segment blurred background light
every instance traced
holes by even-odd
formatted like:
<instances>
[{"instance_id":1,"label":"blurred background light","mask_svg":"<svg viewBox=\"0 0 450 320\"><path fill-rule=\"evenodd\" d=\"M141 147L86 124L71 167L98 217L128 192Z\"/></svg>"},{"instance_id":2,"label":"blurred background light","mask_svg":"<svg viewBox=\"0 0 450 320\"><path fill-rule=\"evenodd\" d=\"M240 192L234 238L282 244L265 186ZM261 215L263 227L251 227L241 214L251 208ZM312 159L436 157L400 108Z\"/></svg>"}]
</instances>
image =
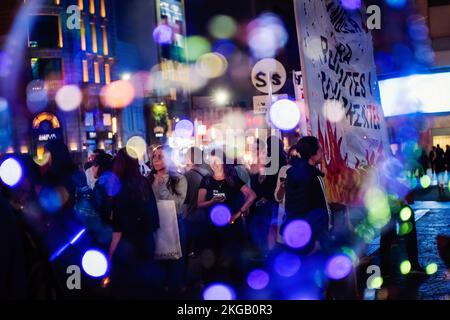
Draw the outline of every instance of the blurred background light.
<instances>
[{"instance_id":1,"label":"blurred background light","mask_svg":"<svg viewBox=\"0 0 450 320\"><path fill-rule=\"evenodd\" d=\"M236 21L232 17L225 15L219 15L212 18L209 23L208 26L209 33L215 38L220 39L228 39L234 37L237 31L238 27Z\"/></svg>"},{"instance_id":2,"label":"blurred background light","mask_svg":"<svg viewBox=\"0 0 450 320\"><path fill-rule=\"evenodd\" d=\"M420 183L421 187L425 189L429 187L430 187L431 183L431 178L427 175L425 175L420 178Z\"/></svg>"},{"instance_id":3,"label":"blurred background light","mask_svg":"<svg viewBox=\"0 0 450 320\"><path fill-rule=\"evenodd\" d=\"M335 280L339 280L344 278L348 276L351 272L353 268L353 265L351 260L348 256L344 255L338 255L333 257L327 262L326 269L326 273L328 277Z\"/></svg>"},{"instance_id":4,"label":"blurred background light","mask_svg":"<svg viewBox=\"0 0 450 320\"><path fill-rule=\"evenodd\" d=\"M217 205L211 210L210 217L214 225L221 227L228 225L230 221L231 215L231 213L229 209L224 205Z\"/></svg>"},{"instance_id":5,"label":"blurred background light","mask_svg":"<svg viewBox=\"0 0 450 320\"><path fill-rule=\"evenodd\" d=\"M299 124L300 118L300 111L298 105L294 102L290 100L286 99L282 99L275 102L270 108L270 120L275 127L281 130L289 131L295 128Z\"/></svg>"},{"instance_id":6,"label":"blurred background light","mask_svg":"<svg viewBox=\"0 0 450 320\"><path fill-rule=\"evenodd\" d=\"M401 262L400 266L400 270L401 274L405 275L409 273L411 270L411 264L408 260L404 260L406 261Z\"/></svg>"},{"instance_id":7,"label":"blurred background light","mask_svg":"<svg viewBox=\"0 0 450 320\"><path fill-rule=\"evenodd\" d=\"M288 224L285 228L283 232L283 239L285 243L289 246L293 248L301 248L308 244L311 239L312 233L311 227L306 221L302 220L294 220Z\"/></svg>"},{"instance_id":8,"label":"blurred background light","mask_svg":"<svg viewBox=\"0 0 450 320\"><path fill-rule=\"evenodd\" d=\"M95 250L89 250L83 255L82 260L82 265L83 269L86 273L92 277L96 278L101 277L105 275L108 269L108 262L105 256L102 252Z\"/></svg>"},{"instance_id":9,"label":"blurred background light","mask_svg":"<svg viewBox=\"0 0 450 320\"><path fill-rule=\"evenodd\" d=\"M199 74L203 77L207 79L211 79L220 77L224 74L228 67L228 63L225 57L218 53L207 53L201 56L200 56L196 63L196 66Z\"/></svg>"},{"instance_id":10,"label":"blurred background light","mask_svg":"<svg viewBox=\"0 0 450 320\"><path fill-rule=\"evenodd\" d=\"M145 141L142 137L138 136L133 136L128 140L126 144L126 148L127 154L131 157L139 160L143 160L144 159L144 155L147 151L147 145Z\"/></svg>"},{"instance_id":11,"label":"blurred background light","mask_svg":"<svg viewBox=\"0 0 450 320\"><path fill-rule=\"evenodd\" d=\"M412 215L412 211L410 207L403 207L400 212L400 216L401 220L405 222L409 220L410 219Z\"/></svg>"},{"instance_id":12,"label":"blurred background light","mask_svg":"<svg viewBox=\"0 0 450 320\"><path fill-rule=\"evenodd\" d=\"M258 59L269 58L275 57L279 49L283 48L287 43L289 36L282 20L276 15L272 13L265 13L260 16L248 24L247 29L247 41L253 56Z\"/></svg>"},{"instance_id":13,"label":"blurred background light","mask_svg":"<svg viewBox=\"0 0 450 320\"><path fill-rule=\"evenodd\" d=\"M424 74L420 74L404 77L388 79L379 81L381 101L385 116L388 117L419 112L428 113L448 112L450 108L450 90L447 89L450 87L450 72L442 72L444 73Z\"/></svg>"},{"instance_id":14,"label":"blurred background light","mask_svg":"<svg viewBox=\"0 0 450 320\"><path fill-rule=\"evenodd\" d=\"M4 184L9 185L7 186L13 187L15 186L21 181L23 173L22 167L21 165L16 159L12 158L8 158L1 163L0 168L0 178Z\"/></svg>"},{"instance_id":15,"label":"blurred background light","mask_svg":"<svg viewBox=\"0 0 450 320\"><path fill-rule=\"evenodd\" d=\"M365 194L365 204L368 211L368 222L376 228L381 228L385 226L389 221L391 217L390 207L387 196L384 191L380 189L375 187L371 187Z\"/></svg>"},{"instance_id":16,"label":"blurred background light","mask_svg":"<svg viewBox=\"0 0 450 320\"><path fill-rule=\"evenodd\" d=\"M190 120L184 119L179 121L178 121L175 126L175 133L176 137L178 137L188 139L188 138L192 137L194 130L194 125Z\"/></svg>"},{"instance_id":17,"label":"blurred background light","mask_svg":"<svg viewBox=\"0 0 450 320\"><path fill-rule=\"evenodd\" d=\"M386 3L391 7L396 8L400 8L404 7L407 3L408 0L385 0Z\"/></svg>"},{"instance_id":18,"label":"blurred background light","mask_svg":"<svg viewBox=\"0 0 450 320\"><path fill-rule=\"evenodd\" d=\"M211 45L209 41L205 38L200 36L191 36L186 39L187 60L191 62L195 62L199 57L211 51Z\"/></svg>"},{"instance_id":19,"label":"blurred background light","mask_svg":"<svg viewBox=\"0 0 450 320\"><path fill-rule=\"evenodd\" d=\"M203 293L203 299L206 300L235 300L236 296L234 290L230 287L228 285L217 283L218 284L213 284L208 287L207 287Z\"/></svg>"},{"instance_id":20,"label":"blurred background light","mask_svg":"<svg viewBox=\"0 0 450 320\"><path fill-rule=\"evenodd\" d=\"M153 34L153 39L158 43L162 45L165 45L172 44L174 34L172 29L169 25L161 24L154 29Z\"/></svg>"},{"instance_id":21,"label":"blurred background light","mask_svg":"<svg viewBox=\"0 0 450 320\"><path fill-rule=\"evenodd\" d=\"M249 287L255 290L261 290L265 288L266 288L269 283L270 279L269 275L266 271L258 269L251 272L250 272L247 278L247 283Z\"/></svg>"},{"instance_id":22,"label":"blurred background light","mask_svg":"<svg viewBox=\"0 0 450 320\"><path fill-rule=\"evenodd\" d=\"M347 9L352 10L359 9L361 6L361 0L341 0L341 4Z\"/></svg>"},{"instance_id":23,"label":"blurred background light","mask_svg":"<svg viewBox=\"0 0 450 320\"><path fill-rule=\"evenodd\" d=\"M119 108L117 109L123 108L127 106L133 102L135 96L135 92L134 87L129 81L123 80L119 80L111 83L107 85L103 88L101 93L102 99L105 105L112 108Z\"/></svg>"},{"instance_id":24,"label":"blurred background light","mask_svg":"<svg viewBox=\"0 0 450 320\"><path fill-rule=\"evenodd\" d=\"M341 121L345 116L345 109L341 101L335 100L327 100L324 105L322 111L323 109L323 115L332 123L336 123Z\"/></svg>"},{"instance_id":25,"label":"blurred background light","mask_svg":"<svg viewBox=\"0 0 450 320\"><path fill-rule=\"evenodd\" d=\"M8 110L8 103L6 99L2 97L0 97L0 112L3 112Z\"/></svg>"},{"instance_id":26,"label":"blurred background light","mask_svg":"<svg viewBox=\"0 0 450 320\"><path fill-rule=\"evenodd\" d=\"M274 266L275 272L281 276L286 277L290 277L296 274L299 270L301 266L301 262L299 257L296 255L289 253L283 252L276 257L274 262Z\"/></svg>"},{"instance_id":27,"label":"blurred background light","mask_svg":"<svg viewBox=\"0 0 450 320\"><path fill-rule=\"evenodd\" d=\"M26 90L27 96L27 107L31 113L37 113L41 111L47 107L48 101L48 93L46 87L45 82L41 80L32 80L28 85Z\"/></svg>"},{"instance_id":28,"label":"blurred background light","mask_svg":"<svg viewBox=\"0 0 450 320\"><path fill-rule=\"evenodd\" d=\"M431 263L426 266L426 273L429 275L431 275L437 272L438 269L438 265L435 263Z\"/></svg>"},{"instance_id":29,"label":"blurred background light","mask_svg":"<svg viewBox=\"0 0 450 320\"><path fill-rule=\"evenodd\" d=\"M55 99L56 103L60 110L67 112L73 111L77 109L80 105L82 101L82 94L80 89L75 85L66 85L59 89L56 94Z\"/></svg>"},{"instance_id":30,"label":"blurred background light","mask_svg":"<svg viewBox=\"0 0 450 320\"><path fill-rule=\"evenodd\" d=\"M216 104L220 106L223 106L229 103L230 97L230 96L229 92L223 89L219 89L213 93L213 99Z\"/></svg>"}]
</instances>

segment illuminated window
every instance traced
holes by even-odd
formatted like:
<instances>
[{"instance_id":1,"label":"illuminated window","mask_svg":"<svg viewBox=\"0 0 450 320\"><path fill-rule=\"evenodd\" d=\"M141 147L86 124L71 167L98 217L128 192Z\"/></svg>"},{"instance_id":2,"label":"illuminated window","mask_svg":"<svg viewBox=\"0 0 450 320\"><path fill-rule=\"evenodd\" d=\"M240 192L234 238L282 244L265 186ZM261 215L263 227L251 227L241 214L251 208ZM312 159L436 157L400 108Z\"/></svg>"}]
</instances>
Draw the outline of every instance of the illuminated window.
<instances>
[{"instance_id":1,"label":"illuminated window","mask_svg":"<svg viewBox=\"0 0 450 320\"><path fill-rule=\"evenodd\" d=\"M106 16L105 0L100 0L100 13L101 17L105 18Z\"/></svg>"},{"instance_id":2,"label":"illuminated window","mask_svg":"<svg viewBox=\"0 0 450 320\"><path fill-rule=\"evenodd\" d=\"M94 79L95 83L100 83L100 75L99 66L98 62L94 62Z\"/></svg>"},{"instance_id":3,"label":"illuminated window","mask_svg":"<svg viewBox=\"0 0 450 320\"><path fill-rule=\"evenodd\" d=\"M95 14L95 4L94 0L90 0L90 10L89 8L90 14Z\"/></svg>"},{"instance_id":4,"label":"illuminated window","mask_svg":"<svg viewBox=\"0 0 450 320\"><path fill-rule=\"evenodd\" d=\"M105 64L105 83L108 84L111 82L111 81L110 65L109 64Z\"/></svg>"},{"instance_id":5,"label":"illuminated window","mask_svg":"<svg viewBox=\"0 0 450 320\"><path fill-rule=\"evenodd\" d=\"M83 19L81 19L80 28L81 47L81 50L86 51L86 35L85 24Z\"/></svg>"},{"instance_id":6,"label":"illuminated window","mask_svg":"<svg viewBox=\"0 0 450 320\"><path fill-rule=\"evenodd\" d=\"M106 29L106 26L103 26L102 29L103 47L103 53L104 55L108 55L109 54L108 41L108 37Z\"/></svg>"},{"instance_id":7,"label":"illuminated window","mask_svg":"<svg viewBox=\"0 0 450 320\"><path fill-rule=\"evenodd\" d=\"M83 2L85 1L81 0L78 0L78 6L80 10L84 10L84 3Z\"/></svg>"},{"instance_id":8,"label":"illuminated window","mask_svg":"<svg viewBox=\"0 0 450 320\"><path fill-rule=\"evenodd\" d=\"M83 72L83 82L88 82L89 80L89 73L88 64L87 60L83 60L82 62Z\"/></svg>"},{"instance_id":9,"label":"illuminated window","mask_svg":"<svg viewBox=\"0 0 450 320\"><path fill-rule=\"evenodd\" d=\"M92 45L92 51L93 53L97 53L98 51L97 42L97 38L96 27L95 23L92 23L91 26Z\"/></svg>"},{"instance_id":10,"label":"illuminated window","mask_svg":"<svg viewBox=\"0 0 450 320\"><path fill-rule=\"evenodd\" d=\"M61 16L58 16L58 31L59 43L59 47L62 48L63 46L63 38L62 31Z\"/></svg>"}]
</instances>

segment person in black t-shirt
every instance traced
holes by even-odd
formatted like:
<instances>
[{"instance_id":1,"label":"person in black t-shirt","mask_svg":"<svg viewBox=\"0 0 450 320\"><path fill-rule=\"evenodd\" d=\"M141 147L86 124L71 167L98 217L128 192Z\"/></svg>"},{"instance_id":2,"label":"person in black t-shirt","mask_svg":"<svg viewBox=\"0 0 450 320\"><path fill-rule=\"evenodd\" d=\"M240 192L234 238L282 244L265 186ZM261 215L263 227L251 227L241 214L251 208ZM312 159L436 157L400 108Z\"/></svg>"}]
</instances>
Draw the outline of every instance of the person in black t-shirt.
<instances>
[{"instance_id":1,"label":"person in black t-shirt","mask_svg":"<svg viewBox=\"0 0 450 320\"><path fill-rule=\"evenodd\" d=\"M207 250L211 250L215 254L214 265L210 267L206 275L206 281L219 280L229 280L239 282L241 278L242 267L240 258L244 241L243 242L244 229L242 217L247 215L252 204L256 197L255 193L239 179L234 166L230 164L222 150L216 150L211 153L210 164L214 175L205 177L200 184L198 198L197 208L208 208L211 217L208 229L208 241L204 241L203 254ZM224 205L229 211L229 220L222 226L217 225L223 225L214 219L213 211L219 205Z\"/></svg>"}]
</instances>

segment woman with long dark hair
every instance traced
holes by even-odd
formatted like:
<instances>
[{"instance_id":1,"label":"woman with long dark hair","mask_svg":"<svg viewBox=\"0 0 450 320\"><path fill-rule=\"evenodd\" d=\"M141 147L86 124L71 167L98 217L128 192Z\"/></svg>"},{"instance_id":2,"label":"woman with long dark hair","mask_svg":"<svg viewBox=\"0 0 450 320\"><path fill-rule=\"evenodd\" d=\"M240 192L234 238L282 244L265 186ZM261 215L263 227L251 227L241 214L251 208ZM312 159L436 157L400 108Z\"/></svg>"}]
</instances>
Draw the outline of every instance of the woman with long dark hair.
<instances>
[{"instance_id":1,"label":"woman with long dark hair","mask_svg":"<svg viewBox=\"0 0 450 320\"><path fill-rule=\"evenodd\" d=\"M176 260L163 259L159 261L159 265L164 273L164 281L163 285L165 290L172 296L183 293L185 289L185 284L186 266L185 261L187 258L185 224L184 219L186 214L187 208L185 204L187 189L187 179L182 175L177 173L172 164L170 149L162 146L157 146L152 153L152 170L149 176L150 182L157 201L173 201L175 205L182 257Z\"/></svg>"},{"instance_id":2,"label":"woman with long dark hair","mask_svg":"<svg viewBox=\"0 0 450 320\"><path fill-rule=\"evenodd\" d=\"M228 280L233 281L238 285L242 279L242 275L241 254L243 250L245 232L242 217L247 215L250 207L255 199L255 194L243 181L239 179L233 164L226 156L222 150L213 150L210 157L209 162L214 175L204 178L200 186L198 196L198 208L208 208L211 218L209 228L209 240L204 243L203 251L208 250L212 250L215 255L215 262L204 275L206 281L210 282L215 280L220 281Z\"/></svg>"},{"instance_id":3,"label":"woman with long dark hair","mask_svg":"<svg viewBox=\"0 0 450 320\"><path fill-rule=\"evenodd\" d=\"M153 262L154 246L153 234L159 227L159 220L155 197L148 180L141 175L138 161L133 154L128 154L126 149L121 149L114 160L112 172L116 176L115 182L118 186L117 191L112 200L112 215L113 235L109 253L111 264L111 271L110 276L113 295L118 298L149 298L154 297L155 281L161 276L156 274Z\"/></svg>"}]
</instances>

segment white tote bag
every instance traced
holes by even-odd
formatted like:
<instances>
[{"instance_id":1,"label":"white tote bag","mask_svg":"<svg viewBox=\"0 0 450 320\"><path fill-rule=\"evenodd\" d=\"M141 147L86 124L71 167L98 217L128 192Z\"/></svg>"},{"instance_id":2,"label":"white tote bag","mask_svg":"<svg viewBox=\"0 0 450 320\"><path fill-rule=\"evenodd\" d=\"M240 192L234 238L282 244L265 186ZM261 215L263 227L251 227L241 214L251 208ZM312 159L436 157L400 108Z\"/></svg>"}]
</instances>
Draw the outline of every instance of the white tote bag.
<instances>
[{"instance_id":1,"label":"white tote bag","mask_svg":"<svg viewBox=\"0 0 450 320\"><path fill-rule=\"evenodd\" d=\"M182 254L180 240L177 217L175 202L172 200L158 200L157 204L159 215L160 228L155 233L155 260L177 260L181 258Z\"/></svg>"}]
</instances>

